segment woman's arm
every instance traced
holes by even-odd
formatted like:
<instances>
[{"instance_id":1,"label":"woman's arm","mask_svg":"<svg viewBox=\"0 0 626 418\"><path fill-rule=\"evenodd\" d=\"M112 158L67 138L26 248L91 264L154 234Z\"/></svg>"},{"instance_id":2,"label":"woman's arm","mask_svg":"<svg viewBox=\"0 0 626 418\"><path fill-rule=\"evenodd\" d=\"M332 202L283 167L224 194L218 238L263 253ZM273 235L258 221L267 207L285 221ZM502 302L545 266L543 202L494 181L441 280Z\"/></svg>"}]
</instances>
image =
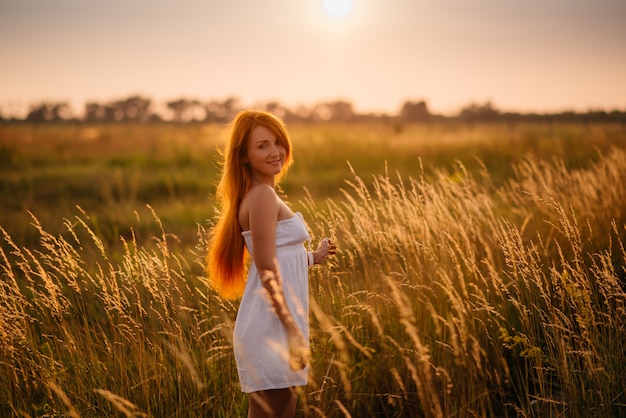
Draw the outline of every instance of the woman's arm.
<instances>
[{"instance_id":1,"label":"woman's arm","mask_svg":"<svg viewBox=\"0 0 626 418\"><path fill-rule=\"evenodd\" d=\"M251 189L247 197L248 201L250 229L252 238L253 257L263 285L267 291L271 302L278 318L285 328L289 339L290 361L291 367L296 370L304 368L309 360L309 350L307 342L295 321L286 301L278 264L276 258L276 233L277 221L280 208L280 202L273 189L268 186L260 185Z\"/></svg>"}]
</instances>

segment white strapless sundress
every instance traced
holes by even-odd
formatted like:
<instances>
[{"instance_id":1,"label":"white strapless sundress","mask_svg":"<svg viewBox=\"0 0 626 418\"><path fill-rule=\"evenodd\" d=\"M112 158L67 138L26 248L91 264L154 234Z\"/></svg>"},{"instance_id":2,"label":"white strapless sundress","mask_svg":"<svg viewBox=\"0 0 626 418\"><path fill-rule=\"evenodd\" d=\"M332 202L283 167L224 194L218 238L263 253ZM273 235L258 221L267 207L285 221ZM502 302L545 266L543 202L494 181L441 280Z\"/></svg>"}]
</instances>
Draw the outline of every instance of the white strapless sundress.
<instances>
[{"instance_id":1,"label":"white strapless sundress","mask_svg":"<svg viewBox=\"0 0 626 418\"><path fill-rule=\"evenodd\" d=\"M287 335L284 327L273 310L266 292L262 284L255 264L252 261L248 274L247 280L235 323L233 343L236 363L242 391L248 393L262 390L275 389L306 385L308 376L308 367L299 371L294 371L289 367ZM287 304L297 324L308 341L309 337L309 321L308 264L304 242L311 239L301 213L296 212L292 218L278 221L276 232L276 253L283 284L283 288ZM251 231L242 232L248 251L253 254Z\"/></svg>"}]
</instances>

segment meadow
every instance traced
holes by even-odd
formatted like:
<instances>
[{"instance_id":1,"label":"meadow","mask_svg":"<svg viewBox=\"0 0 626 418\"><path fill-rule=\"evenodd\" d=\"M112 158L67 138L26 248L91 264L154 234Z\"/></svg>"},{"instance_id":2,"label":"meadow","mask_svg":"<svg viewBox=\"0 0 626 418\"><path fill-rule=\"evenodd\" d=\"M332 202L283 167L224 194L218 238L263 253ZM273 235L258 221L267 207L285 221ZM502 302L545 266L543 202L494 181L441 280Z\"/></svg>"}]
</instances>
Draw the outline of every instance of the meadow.
<instances>
[{"instance_id":1,"label":"meadow","mask_svg":"<svg viewBox=\"0 0 626 418\"><path fill-rule=\"evenodd\" d=\"M290 126L296 162L279 189L287 201L306 218L314 240L329 234L338 243L339 253L330 265L310 270L312 363L309 385L299 390L298 417L626 417L626 127L622 124L468 124L443 122L427 124L302 124ZM210 124L41 124L0 124L0 234L0 416L82 416L227 417L244 416L248 404L239 389L230 340L238 302L225 300L212 291L203 273L206 237L215 216L213 198L224 127Z\"/></svg>"}]
</instances>

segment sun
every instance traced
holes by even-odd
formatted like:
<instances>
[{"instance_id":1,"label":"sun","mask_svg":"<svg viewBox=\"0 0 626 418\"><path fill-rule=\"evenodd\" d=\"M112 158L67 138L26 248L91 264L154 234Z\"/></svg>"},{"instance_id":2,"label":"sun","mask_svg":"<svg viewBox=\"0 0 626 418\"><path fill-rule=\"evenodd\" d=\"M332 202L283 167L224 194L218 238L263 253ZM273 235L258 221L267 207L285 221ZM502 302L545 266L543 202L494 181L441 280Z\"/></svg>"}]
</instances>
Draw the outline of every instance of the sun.
<instances>
[{"instance_id":1,"label":"sun","mask_svg":"<svg viewBox=\"0 0 626 418\"><path fill-rule=\"evenodd\" d=\"M351 8L352 2L351 0L324 0L324 6L327 12L334 16L340 17L345 15L349 12Z\"/></svg>"}]
</instances>

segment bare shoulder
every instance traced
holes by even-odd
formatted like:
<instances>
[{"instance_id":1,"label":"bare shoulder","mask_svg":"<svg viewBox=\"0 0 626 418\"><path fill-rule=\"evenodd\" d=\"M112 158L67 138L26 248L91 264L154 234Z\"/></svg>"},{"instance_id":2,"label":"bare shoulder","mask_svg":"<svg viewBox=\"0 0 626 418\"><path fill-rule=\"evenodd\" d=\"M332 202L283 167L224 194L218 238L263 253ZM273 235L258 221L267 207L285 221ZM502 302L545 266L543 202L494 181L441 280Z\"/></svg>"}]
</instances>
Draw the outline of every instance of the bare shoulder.
<instances>
[{"instance_id":1,"label":"bare shoulder","mask_svg":"<svg viewBox=\"0 0 626 418\"><path fill-rule=\"evenodd\" d=\"M278 206L278 197L275 191L271 186L264 184L259 184L251 187L241 203L242 206L246 206L249 208L253 208L260 205Z\"/></svg>"},{"instance_id":2,"label":"bare shoulder","mask_svg":"<svg viewBox=\"0 0 626 418\"><path fill-rule=\"evenodd\" d=\"M280 201L275 191L270 185L260 184L252 187L244 197L240 205L239 212L239 222L242 229L246 230L250 229L250 220L251 216L257 217L261 217L265 219L277 219L280 208Z\"/></svg>"}]
</instances>

